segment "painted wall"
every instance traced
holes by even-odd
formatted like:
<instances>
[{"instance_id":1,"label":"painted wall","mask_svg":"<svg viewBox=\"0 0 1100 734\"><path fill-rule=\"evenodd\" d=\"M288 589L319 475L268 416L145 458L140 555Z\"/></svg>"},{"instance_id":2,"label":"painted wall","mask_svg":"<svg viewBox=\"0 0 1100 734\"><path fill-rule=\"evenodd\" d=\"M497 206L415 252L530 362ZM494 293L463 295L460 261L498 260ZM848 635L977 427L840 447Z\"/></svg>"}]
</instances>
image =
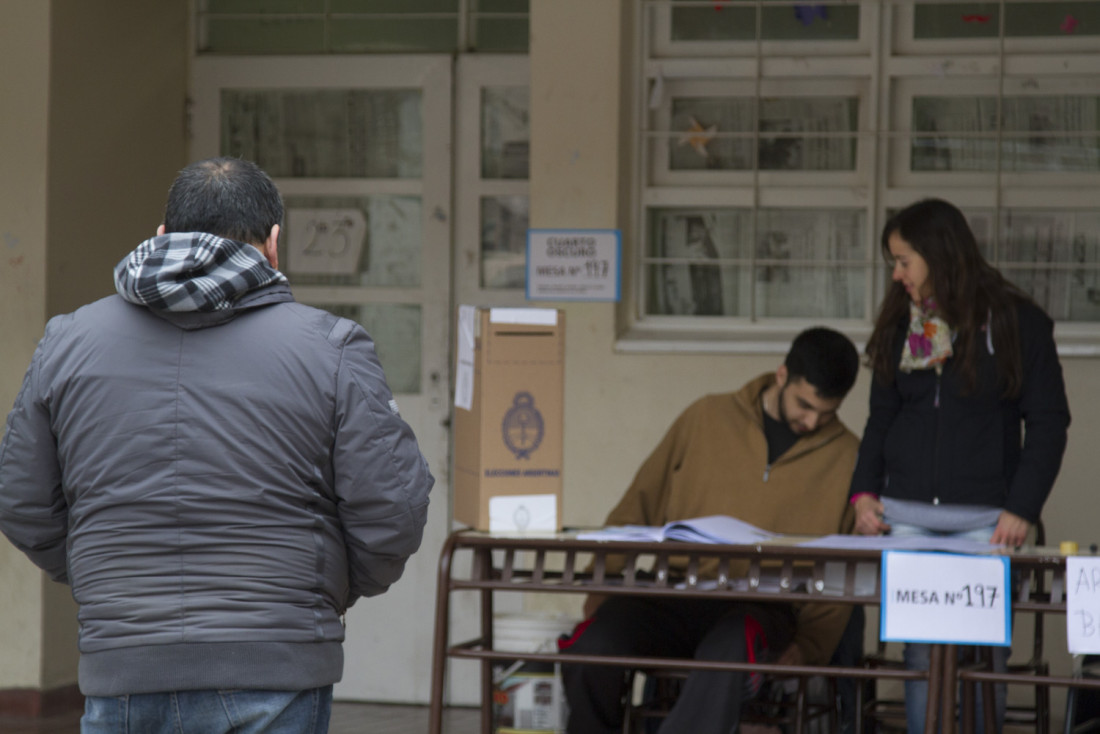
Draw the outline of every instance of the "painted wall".
<instances>
[{"instance_id":1,"label":"painted wall","mask_svg":"<svg viewBox=\"0 0 1100 734\"><path fill-rule=\"evenodd\" d=\"M0 95L6 112L0 116L0 335L0 404L5 415L14 398L47 318L113 292L111 267L128 251L154 231L161 218L166 188L186 161L185 114L189 23L187 1L150 3L139 0L62 0L28 3L17 0L0 0L0 68L20 72L0 75ZM5 541L0 550L0 689L29 687L48 690L76 682L76 610L68 588L49 581Z\"/></svg>"},{"instance_id":2,"label":"painted wall","mask_svg":"<svg viewBox=\"0 0 1100 734\"><path fill-rule=\"evenodd\" d=\"M0 70L0 96L5 111L0 116L0 405L4 415L14 399L45 322L46 254L42 244L46 238L46 139L50 43L49 36L49 2L0 1ZM10 544L0 539L0 661L0 689L37 686L41 651L42 575Z\"/></svg>"},{"instance_id":3,"label":"painted wall","mask_svg":"<svg viewBox=\"0 0 1100 734\"><path fill-rule=\"evenodd\" d=\"M48 192L50 207L47 300L49 314L63 313L114 292L111 267L161 224L166 191L180 168L187 163L185 129L189 24L187 1L151 2L140 0L53 0L50 99Z\"/></svg>"}]
</instances>

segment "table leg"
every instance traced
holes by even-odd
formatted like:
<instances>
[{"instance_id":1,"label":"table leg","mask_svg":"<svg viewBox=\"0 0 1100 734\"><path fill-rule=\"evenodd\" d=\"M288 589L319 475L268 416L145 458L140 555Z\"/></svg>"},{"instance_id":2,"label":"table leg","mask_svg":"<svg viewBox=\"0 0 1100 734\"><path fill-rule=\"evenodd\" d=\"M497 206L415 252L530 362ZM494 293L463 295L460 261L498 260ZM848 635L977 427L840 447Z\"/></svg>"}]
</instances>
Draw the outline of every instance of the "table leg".
<instances>
[{"instance_id":1,"label":"table leg","mask_svg":"<svg viewBox=\"0 0 1100 734\"><path fill-rule=\"evenodd\" d=\"M943 656L941 665L942 673L941 687L942 695L942 734L955 734L957 727L956 705L957 701L957 669L958 665L957 650L956 645L943 645Z\"/></svg>"},{"instance_id":2,"label":"table leg","mask_svg":"<svg viewBox=\"0 0 1100 734\"><path fill-rule=\"evenodd\" d=\"M444 692L444 685L448 640L450 586L450 579L454 547L454 537L448 537L441 552L438 570L435 626L432 656L431 684L429 720L429 734L442 734L442 715Z\"/></svg>"},{"instance_id":3,"label":"table leg","mask_svg":"<svg viewBox=\"0 0 1100 734\"><path fill-rule=\"evenodd\" d=\"M930 647L928 677L928 693L926 703L924 734L938 734L939 723L942 694L943 658L944 654L943 645L935 644Z\"/></svg>"},{"instance_id":4,"label":"table leg","mask_svg":"<svg viewBox=\"0 0 1100 734\"><path fill-rule=\"evenodd\" d=\"M484 658L481 662L481 734L492 734L493 724L492 718L493 698L492 661ZM481 641L483 649L489 650L493 649L493 598L491 589L482 589L480 593L481 599ZM485 555L480 561L480 567L487 570L491 568L491 550L479 550L478 553Z\"/></svg>"}]
</instances>

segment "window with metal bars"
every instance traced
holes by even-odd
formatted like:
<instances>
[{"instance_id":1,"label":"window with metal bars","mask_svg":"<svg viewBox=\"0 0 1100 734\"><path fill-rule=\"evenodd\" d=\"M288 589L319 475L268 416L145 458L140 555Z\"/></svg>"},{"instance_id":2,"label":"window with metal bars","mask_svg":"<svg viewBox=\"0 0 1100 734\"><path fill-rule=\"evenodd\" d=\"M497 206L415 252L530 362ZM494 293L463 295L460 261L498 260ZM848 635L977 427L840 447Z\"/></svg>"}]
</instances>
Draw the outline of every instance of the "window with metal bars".
<instances>
[{"instance_id":1,"label":"window with metal bars","mask_svg":"<svg viewBox=\"0 0 1100 734\"><path fill-rule=\"evenodd\" d=\"M966 213L989 261L1030 294L1058 323L1059 347L1067 353L1100 353L1100 25L1100 4L1090 2L870 0L840 3L811 3L788 0L638 0L635 111L635 296L624 349L739 348L767 340L784 341L808 323L828 322L857 338L868 334L889 276L879 251L880 228L890 213L924 197L937 196L952 201Z\"/></svg>"}]
</instances>

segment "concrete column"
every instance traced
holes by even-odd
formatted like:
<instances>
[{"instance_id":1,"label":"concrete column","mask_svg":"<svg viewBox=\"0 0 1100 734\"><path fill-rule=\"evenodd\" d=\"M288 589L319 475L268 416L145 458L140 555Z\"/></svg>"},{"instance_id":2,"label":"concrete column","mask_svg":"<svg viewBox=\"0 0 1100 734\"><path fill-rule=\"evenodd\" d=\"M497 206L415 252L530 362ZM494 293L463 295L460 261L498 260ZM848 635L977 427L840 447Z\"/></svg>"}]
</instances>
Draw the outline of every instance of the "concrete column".
<instances>
[{"instance_id":1,"label":"concrete column","mask_svg":"<svg viewBox=\"0 0 1100 734\"><path fill-rule=\"evenodd\" d=\"M111 269L120 257L153 233L161 219L166 189L187 159L185 120L189 47L188 0L152 3L141 0L0 0L0 142L0 361L0 416L10 409L47 318L113 292ZM77 609L68 587L52 583L4 539L0 542L0 713L34 713L66 700L63 693L74 689L77 674Z\"/></svg>"},{"instance_id":2,"label":"concrete column","mask_svg":"<svg viewBox=\"0 0 1100 734\"><path fill-rule=\"evenodd\" d=\"M0 78L0 102L5 110L0 116L0 241L0 413L7 415L46 320L45 294L46 286L48 77L50 48L49 30L51 1L27 3L20 0L0 0ZM39 687L43 639L42 618L42 575L12 546L0 538L0 661L0 689Z\"/></svg>"}]
</instances>

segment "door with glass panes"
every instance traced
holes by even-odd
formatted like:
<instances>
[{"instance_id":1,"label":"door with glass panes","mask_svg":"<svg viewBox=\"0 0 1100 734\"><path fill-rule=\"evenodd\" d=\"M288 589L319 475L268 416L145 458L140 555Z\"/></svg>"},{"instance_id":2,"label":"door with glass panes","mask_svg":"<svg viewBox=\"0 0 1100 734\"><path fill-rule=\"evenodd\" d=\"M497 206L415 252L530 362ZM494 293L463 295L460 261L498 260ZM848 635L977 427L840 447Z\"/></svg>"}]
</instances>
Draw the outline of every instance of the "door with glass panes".
<instances>
[{"instance_id":1,"label":"door with glass panes","mask_svg":"<svg viewBox=\"0 0 1100 734\"><path fill-rule=\"evenodd\" d=\"M338 699L421 702L427 701L435 594L435 570L440 548L450 528L448 458L451 214L452 60L450 56L194 58L191 157L196 160L216 155L238 156L256 161L273 177L286 201L286 217L280 244L280 262L298 301L327 309L361 323L375 340L377 352L404 419L410 423L437 479L422 547L409 562L404 576L386 595L358 601L348 613L344 680L335 688Z\"/></svg>"}]
</instances>

